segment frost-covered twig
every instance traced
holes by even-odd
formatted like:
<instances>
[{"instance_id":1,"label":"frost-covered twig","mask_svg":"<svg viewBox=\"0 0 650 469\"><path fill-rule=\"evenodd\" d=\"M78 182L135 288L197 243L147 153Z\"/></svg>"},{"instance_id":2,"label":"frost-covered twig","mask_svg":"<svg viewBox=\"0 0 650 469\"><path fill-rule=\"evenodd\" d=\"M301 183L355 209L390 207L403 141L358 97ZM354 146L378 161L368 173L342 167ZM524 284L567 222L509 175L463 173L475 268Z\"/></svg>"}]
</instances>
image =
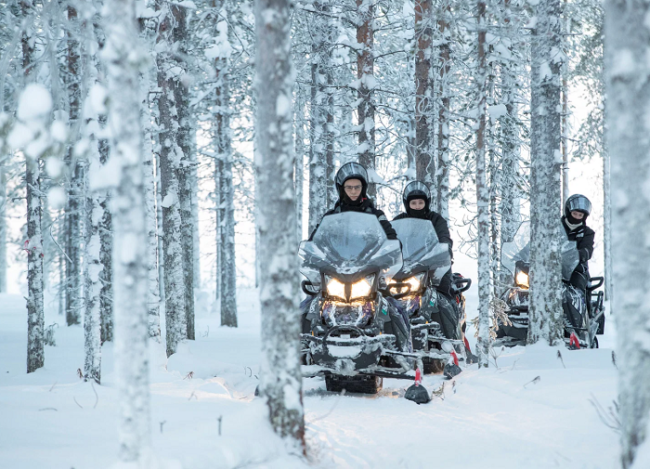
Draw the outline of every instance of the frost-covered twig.
<instances>
[{"instance_id":1,"label":"frost-covered twig","mask_svg":"<svg viewBox=\"0 0 650 469\"><path fill-rule=\"evenodd\" d=\"M592 393L589 401L596 411L600 420L609 428L613 430L619 434L622 428L621 422L619 416L619 407L617 401L612 401L613 405L606 410L603 407L595 397Z\"/></svg>"}]
</instances>

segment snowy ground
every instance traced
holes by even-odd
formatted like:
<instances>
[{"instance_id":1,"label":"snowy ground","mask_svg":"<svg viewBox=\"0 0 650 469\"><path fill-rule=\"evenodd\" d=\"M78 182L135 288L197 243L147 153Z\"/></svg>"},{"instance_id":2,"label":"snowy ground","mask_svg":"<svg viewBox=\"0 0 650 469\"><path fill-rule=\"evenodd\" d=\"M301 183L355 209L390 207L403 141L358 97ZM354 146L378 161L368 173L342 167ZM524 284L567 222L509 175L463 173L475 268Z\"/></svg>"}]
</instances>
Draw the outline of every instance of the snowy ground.
<instances>
[{"instance_id":1,"label":"snowy ground","mask_svg":"<svg viewBox=\"0 0 650 469\"><path fill-rule=\"evenodd\" d=\"M240 293L240 328L234 331L218 327L218 315L200 314L197 319L197 341L183 346L181 352L166 361L163 347L154 344L151 351L152 443L155 455L170 468L298 467L443 468L616 468L619 436L601 422L593 402L609 408L616 395L616 371L612 362L613 322L609 317L607 335L601 339L601 350L561 351L563 362L557 357L558 350L542 346L497 350L496 366L479 372L474 364L452 382L443 382L441 376L426 376L424 385L441 393L430 404L418 406L402 398L407 381L386 380L380 396L341 396L325 392L322 379L304 380L309 460L289 454L267 425L262 402L254 398L259 360L259 314L254 290ZM83 367L83 328L56 327L56 347L46 347L46 368L26 376L26 312L22 296L0 294L0 468L105 468L117 462L117 408L111 344L106 344L102 351L103 384L94 386L79 379L76 370ZM476 312L476 291L473 287L468 296L468 314ZM47 315L46 324L64 321L54 313ZM461 260L457 267L472 265Z\"/></svg>"}]
</instances>

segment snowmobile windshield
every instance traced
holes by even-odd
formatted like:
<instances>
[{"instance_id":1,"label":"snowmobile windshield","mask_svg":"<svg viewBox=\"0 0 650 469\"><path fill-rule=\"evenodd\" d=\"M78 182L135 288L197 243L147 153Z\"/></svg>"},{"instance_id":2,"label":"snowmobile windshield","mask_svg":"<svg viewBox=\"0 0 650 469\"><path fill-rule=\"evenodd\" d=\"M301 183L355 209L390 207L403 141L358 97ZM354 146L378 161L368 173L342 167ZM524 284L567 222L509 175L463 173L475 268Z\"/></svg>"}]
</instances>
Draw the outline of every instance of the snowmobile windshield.
<instances>
[{"instance_id":1,"label":"snowmobile windshield","mask_svg":"<svg viewBox=\"0 0 650 469\"><path fill-rule=\"evenodd\" d=\"M402 252L404 265L397 276L405 278L415 273L428 271L434 282L439 282L451 266L451 258L449 252L449 247L447 243L440 243L432 223L428 220L412 218L404 218L391 223L397 234L398 238L402 244Z\"/></svg>"},{"instance_id":2,"label":"snowmobile windshield","mask_svg":"<svg viewBox=\"0 0 650 469\"><path fill-rule=\"evenodd\" d=\"M392 276L402 268L402 255L398 240L388 240L382 227L375 215L355 212L345 212L324 217L311 242L302 242L300 249L300 256L302 260L301 272L313 283L320 283L320 272L350 281L360 276L379 271L381 276Z\"/></svg>"},{"instance_id":3,"label":"snowmobile windshield","mask_svg":"<svg viewBox=\"0 0 650 469\"><path fill-rule=\"evenodd\" d=\"M531 234L529 222L523 222L514 237L513 241L503 244L502 249L502 265L512 273L514 274L516 269L516 262L521 261L527 264L530 264L530 240ZM569 280L574 270L579 265L579 255L575 241L570 241L563 227L559 228L560 237L559 241L561 254L562 266L562 276L565 281Z\"/></svg>"}]
</instances>

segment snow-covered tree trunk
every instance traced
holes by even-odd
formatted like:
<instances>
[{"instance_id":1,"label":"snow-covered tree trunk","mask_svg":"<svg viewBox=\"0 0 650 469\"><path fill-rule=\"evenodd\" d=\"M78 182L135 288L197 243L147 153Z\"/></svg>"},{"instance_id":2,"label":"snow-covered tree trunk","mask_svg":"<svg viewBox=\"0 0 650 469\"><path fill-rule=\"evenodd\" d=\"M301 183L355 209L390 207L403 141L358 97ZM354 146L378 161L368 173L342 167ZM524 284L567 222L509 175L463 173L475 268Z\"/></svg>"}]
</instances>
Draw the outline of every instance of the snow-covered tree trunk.
<instances>
[{"instance_id":1,"label":"snow-covered tree trunk","mask_svg":"<svg viewBox=\"0 0 650 469\"><path fill-rule=\"evenodd\" d=\"M82 222L81 211L84 205L83 174L84 169L73 152L71 145L66 156L66 162L69 174L68 196L66 210L66 321L68 326L81 323L82 300L81 295L82 272L81 265ZM69 101L69 124L73 130L73 135L78 135L81 96L80 83L80 61L79 42L76 37L79 31L77 10L69 5L67 9L68 23L66 34L67 44L66 62L67 68L65 75Z\"/></svg>"},{"instance_id":2,"label":"snow-covered tree trunk","mask_svg":"<svg viewBox=\"0 0 650 469\"><path fill-rule=\"evenodd\" d=\"M433 16L432 11L432 0L415 0L415 38L417 42L417 49L415 61L415 122L416 126L415 139L416 165L416 179L424 182L429 186L433 186L435 171L435 163L432 145L433 131L433 89L434 83L432 61L433 48L432 37Z\"/></svg>"},{"instance_id":3,"label":"snow-covered tree trunk","mask_svg":"<svg viewBox=\"0 0 650 469\"><path fill-rule=\"evenodd\" d=\"M561 35L560 0L548 0L537 4L535 8L536 22L532 32L531 99L531 199L530 203L531 231L530 303L529 316L528 343L535 343L541 339L553 346L560 341L563 333L561 258L559 236L562 198L561 191L561 114L561 76L560 71L563 60L561 49Z\"/></svg>"},{"instance_id":4,"label":"snow-covered tree trunk","mask_svg":"<svg viewBox=\"0 0 650 469\"><path fill-rule=\"evenodd\" d=\"M237 301L236 282L237 274L235 258L235 212L234 197L232 131L230 126L232 110L230 87L230 53L231 49L230 42L233 33L231 24L233 4L228 0L222 5L221 14L222 20L217 23L215 50L220 51L215 58L215 72L217 83L215 91L215 115L217 158L215 162L215 197L218 202L217 211L217 274L218 292L221 302L220 313L222 326L237 327Z\"/></svg>"},{"instance_id":5,"label":"snow-covered tree trunk","mask_svg":"<svg viewBox=\"0 0 650 469\"><path fill-rule=\"evenodd\" d=\"M489 307L491 298L490 279L490 232L489 209L489 191L487 186L486 167L486 83L487 77L486 54L486 3L479 0L477 13L478 35L478 59L477 72L478 100L478 123L476 161L477 174L476 178L478 231L478 280L479 302L479 330L477 346L479 358L479 367L488 367L490 340L490 331Z\"/></svg>"},{"instance_id":6,"label":"snow-covered tree trunk","mask_svg":"<svg viewBox=\"0 0 650 469\"><path fill-rule=\"evenodd\" d=\"M603 225L604 249L604 265L605 287L605 299L609 301L610 309L609 313L612 314L613 310L613 276L612 253L612 235L611 228L612 224L611 187L611 160L609 152L606 148L602 156L603 158L603 200L604 198L603 209L604 221Z\"/></svg>"},{"instance_id":7,"label":"snow-covered tree trunk","mask_svg":"<svg viewBox=\"0 0 650 469\"><path fill-rule=\"evenodd\" d=\"M303 188L304 180L304 162L305 148L304 141L305 137L304 128L305 130L304 122L303 97L299 89L297 90L296 109L294 116L295 140L295 148L296 158L294 175L294 179L296 198L296 207L297 225L296 230L299 241L303 236L303 196L304 192Z\"/></svg>"},{"instance_id":8,"label":"snow-covered tree trunk","mask_svg":"<svg viewBox=\"0 0 650 469\"><path fill-rule=\"evenodd\" d=\"M158 116L158 153L160 158L163 223L163 243L166 333L166 351L168 357L176 352L177 344L187 337L186 312L186 301L182 237L178 171L181 163L181 149L177 143L178 118L177 114L173 79L169 78L170 69L176 65L170 58L171 50L170 34L173 28L172 24L175 20L164 0L159 0L156 5L161 15L157 45L158 52L157 57L158 81L159 91L157 95Z\"/></svg>"},{"instance_id":9,"label":"snow-covered tree trunk","mask_svg":"<svg viewBox=\"0 0 650 469\"><path fill-rule=\"evenodd\" d=\"M302 402L302 379L299 362L298 275L295 199L293 180L294 163L291 108L293 80L290 45L291 16L292 2L288 0L256 0L255 7L257 45L256 56L256 93L257 97L255 170L257 193L257 223L259 228L261 261L260 282L260 293L262 324L262 361L260 385L260 393L266 400L269 410L271 425L280 436L295 440L296 444L304 448L304 414Z\"/></svg>"},{"instance_id":10,"label":"snow-covered tree trunk","mask_svg":"<svg viewBox=\"0 0 650 469\"><path fill-rule=\"evenodd\" d=\"M91 379L99 384L101 380L101 306L100 297L102 286L100 275L103 269L101 262L101 249L100 226L104 214L100 204L99 195L95 193L87 195L85 213L87 219L88 235L84 257L85 261L85 292L84 327L85 351L84 376L86 380ZM99 162L97 157L97 167Z\"/></svg>"},{"instance_id":11,"label":"snow-covered tree trunk","mask_svg":"<svg viewBox=\"0 0 650 469\"><path fill-rule=\"evenodd\" d=\"M0 156L0 183L0 293L5 293L7 290L7 252L6 248L7 236L7 215L6 211L7 205L7 191L6 184L7 180L5 170L6 160L3 160L4 156Z\"/></svg>"},{"instance_id":12,"label":"snow-covered tree trunk","mask_svg":"<svg viewBox=\"0 0 650 469\"><path fill-rule=\"evenodd\" d=\"M357 150L359 163L368 169L371 174L375 169L375 111L374 92L376 81L374 75L374 0L356 0L357 12L357 45L360 49L357 53L358 104L357 108L358 124L358 146ZM367 194L371 197L376 196L376 184L369 182Z\"/></svg>"},{"instance_id":13,"label":"snow-covered tree trunk","mask_svg":"<svg viewBox=\"0 0 650 469\"><path fill-rule=\"evenodd\" d=\"M110 199L109 191L105 191L100 201L100 205L102 210L102 218L99 225L99 233L101 246L100 253L100 262L103 268L100 274L100 280L102 285L100 293L101 342L109 341L113 341L114 310L113 305L113 233L111 212L109 207ZM105 139L99 139L100 164L104 165L108 162L109 150L108 141ZM104 115L99 117L99 121L105 128L106 120L106 116Z\"/></svg>"},{"instance_id":14,"label":"snow-covered tree trunk","mask_svg":"<svg viewBox=\"0 0 650 469\"><path fill-rule=\"evenodd\" d=\"M650 245L642 240L647 231L650 218L650 134L648 130L648 110L650 106L650 86L647 59L650 49L650 31L647 25L650 14L650 1L625 2L608 0L605 7L605 68L606 72L608 147L611 157L612 225L618 227L612 234L612 253L614 273L614 303L617 337L617 364L619 371L619 415L621 426L621 461L623 469L642 467L634 463L639 447L648 444L648 422L650 410L650 389L647 384L650 380L650 306L646 295L650 288Z\"/></svg>"},{"instance_id":15,"label":"snow-covered tree trunk","mask_svg":"<svg viewBox=\"0 0 650 469\"><path fill-rule=\"evenodd\" d=\"M331 176L332 164L331 148L333 137L332 133L333 107L331 86L332 78L332 35L331 2L327 0L320 0L313 3L314 13L311 19L311 71L310 136L309 156L310 160L309 209L309 227L310 233L315 229L331 202L328 187L334 182Z\"/></svg>"},{"instance_id":16,"label":"snow-covered tree trunk","mask_svg":"<svg viewBox=\"0 0 650 469\"><path fill-rule=\"evenodd\" d=\"M120 168L119 180L112 205L115 240L114 250L115 336L116 369L121 413L119 428L120 458L121 462L138 464L149 445L149 369L147 343L149 335L147 301L147 235L144 188L142 127L141 122L140 73L148 58L141 48L134 0L106 0L104 11L106 34L106 43L102 56L106 64L108 96L108 127L111 131L110 158L114 167Z\"/></svg>"},{"instance_id":17,"label":"snow-covered tree trunk","mask_svg":"<svg viewBox=\"0 0 650 469\"><path fill-rule=\"evenodd\" d=\"M147 297L149 337L159 342L161 338L160 313L160 294L158 260L158 248L159 244L157 216L157 195L156 186L154 182L155 164L153 146L153 124L152 108L149 96L152 89L156 87L156 77L155 70L152 66L142 75L140 83L141 103L141 119L143 131L143 165L146 221L147 233L147 249L148 292ZM140 21L141 35L148 48L154 47L151 28L146 27Z\"/></svg>"},{"instance_id":18,"label":"snow-covered tree trunk","mask_svg":"<svg viewBox=\"0 0 650 469\"><path fill-rule=\"evenodd\" d=\"M144 174L145 206L147 233L147 260L148 282L148 293L147 300L148 314L149 336L159 342L161 335L160 319L159 274L157 262L158 256L158 243L156 213L156 192L154 184L154 176L153 169L154 165L153 154L151 150L151 133L145 130L144 137L145 141L144 146ZM147 119L150 117L148 112L142 117ZM144 128L149 129L149 124L145 124Z\"/></svg>"},{"instance_id":19,"label":"snow-covered tree trunk","mask_svg":"<svg viewBox=\"0 0 650 469\"><path fill-rule=\"evenodd\" d=\"M435 202L434 209L444 217L449 218L449 198L450 194L449 179L450 153L450 134L449 127L450 123L451 95L449 89L449 85L451 66L451 46L452 40L450 34L449 17L451 10L448 0L444 0L438 11L438 33L440 38L439 53L439 74L437 90L438 106L437 139L437 153L435 185Z\"/></svg>"},{"instance_id":20,"label":"snow-covered tree trunk","mask_svg":"<svg viewBox=\"0 0 650 469\"><path fill-rule=\"evenodd\" d=\"M178 195L181 219L181 238L185 300L185 311L186 339L195 340L194 282L194 220L192 208L193 180L192 156L193 148L192 128L189 104L189 91L182 74L172 78L172 87L174 95L178 126L176 134L177 142L177 148L180 153L180 164L177 169L179 190ZM186 6L168 2L172 18L171 41L175 56L186 56L188 47L188 38ZM176 60L176 66L184 69L185 65Z\"/></svg>"}]
</instances>

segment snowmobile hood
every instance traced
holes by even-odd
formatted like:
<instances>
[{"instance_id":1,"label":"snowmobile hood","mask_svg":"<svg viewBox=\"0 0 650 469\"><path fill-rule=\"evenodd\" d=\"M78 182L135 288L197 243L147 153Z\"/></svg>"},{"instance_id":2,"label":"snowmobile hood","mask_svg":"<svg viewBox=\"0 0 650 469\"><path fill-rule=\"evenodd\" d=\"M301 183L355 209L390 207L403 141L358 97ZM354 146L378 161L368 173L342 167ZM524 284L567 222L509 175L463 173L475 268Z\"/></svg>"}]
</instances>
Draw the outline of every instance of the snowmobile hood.
<instances>
[{"instance_id":1,"label":"snowmobile hood","mask_svg":"<svg viewBox=\"0 0 650 469\"><path fill-rule=\"evenodd\" d=\"M428 220L413 218L404 218L391 222L402 245L403 267L395 276L395 280L402 280L420 272L428 271L435 284L440 282L442 278L451 267L451 258L448 243L440 243L432 223Z\"/></svg>"},{"instance_id":2,"label":"snowmobile hood","mask_svg":"<svg viewBox=\"0 0 650 469\"><path fill-rule=\"evenodd\" d=\"M380 276L392 276L402 268L402 256L398 240L388 240L382 227L375 215L355 212L344 212L324 217L312 240L301 243L300 254L302 261L301 272L314 283L320 283L320 273L334 276L345 282L354 281L371 273L379 272Z\"/></svg>"}]
</instances>

